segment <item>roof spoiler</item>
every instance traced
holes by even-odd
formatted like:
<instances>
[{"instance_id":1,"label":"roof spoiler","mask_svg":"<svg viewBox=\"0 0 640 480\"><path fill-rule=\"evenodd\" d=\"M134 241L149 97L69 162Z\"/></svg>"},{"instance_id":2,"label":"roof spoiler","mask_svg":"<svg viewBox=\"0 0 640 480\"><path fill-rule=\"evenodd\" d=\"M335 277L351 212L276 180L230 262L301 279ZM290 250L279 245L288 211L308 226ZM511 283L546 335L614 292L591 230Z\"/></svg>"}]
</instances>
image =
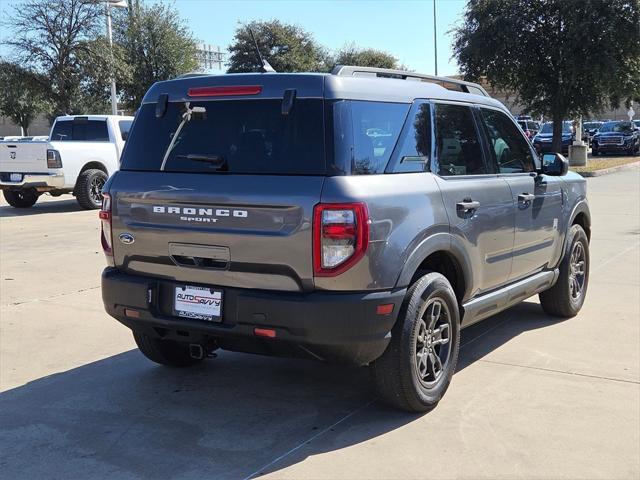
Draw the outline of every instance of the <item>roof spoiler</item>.
<instances>
[{"instance_id":1,"label":"roof spoiler","mask_svg":"<svg viewBox=\"0 0 640 480\"><path fill-rule=\"evenodd\" d=\"M331 72L332 75L341 76L387 78L398 79L412 81L419 81L437 84L447 89L452 90L489 97L490 96L482 86L476 83L445 77L434 76L403 70L390 69L371 67L337 65Z\"/></svg>"}]
</instances>

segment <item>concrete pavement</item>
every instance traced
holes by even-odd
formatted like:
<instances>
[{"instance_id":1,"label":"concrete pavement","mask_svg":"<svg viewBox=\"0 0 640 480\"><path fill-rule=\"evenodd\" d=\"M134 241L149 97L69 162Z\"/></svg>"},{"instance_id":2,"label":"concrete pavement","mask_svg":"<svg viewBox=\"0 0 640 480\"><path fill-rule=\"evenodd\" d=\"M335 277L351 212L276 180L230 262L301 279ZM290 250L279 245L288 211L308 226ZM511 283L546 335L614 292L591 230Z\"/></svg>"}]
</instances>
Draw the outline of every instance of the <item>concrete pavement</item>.
<instances>
[{"instance_id":1,"label":"concrete pavement","mask_svg":"<svg viewBox=\"0 0 640 480\"><path fill-rule=\"evenodd\" d=\"M71 196L41 201L27 212L0 205L0 470L5 478L216 478L247 478L254 474L277 479L568 478L636 479L640 477L640 169L587 180L593 219L591 279L586 303L579 316L562 322L544 316L535 298L464 331L460 364L449 391L437 409L426 415L409 415L388 409L375 400L366 369L348 369L307 362L222 352L217 358L190 370L171 370L154 365L137 352L129 332L102 312L98 275L105 262L99 248L97 213L80 211Z\"/></svg>"}]
</instances>

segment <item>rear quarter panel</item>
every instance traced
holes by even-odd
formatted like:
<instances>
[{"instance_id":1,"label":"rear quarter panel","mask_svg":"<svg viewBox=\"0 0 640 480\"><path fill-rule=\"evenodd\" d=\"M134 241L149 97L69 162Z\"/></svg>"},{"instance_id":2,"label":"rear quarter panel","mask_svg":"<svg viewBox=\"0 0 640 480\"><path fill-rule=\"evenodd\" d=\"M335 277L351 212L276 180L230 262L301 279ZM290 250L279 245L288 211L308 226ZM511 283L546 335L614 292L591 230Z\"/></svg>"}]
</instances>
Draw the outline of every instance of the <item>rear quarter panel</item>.
<instances>
[{"instance_id":1,"label":"rear quarter panel","mask_svg":"<svg viewBox=\"0 0 640 480\"><path fill-rule=\"evenodd\" d=\"M118 153L115 144L110 142L55 141L51 142L52 148L59 151L61 156L65 180L65 185L71 188L75 185L78 176L83 166L90 162L98 162L105 166L109 175L111 175L118 169Z\"/></svg>"},{"instance_id":2,"label":"rear quarter panel","mask_svg":"<svg viewBox=\"0 0 640 480\"><path fill-rule=\"evenodd\" d=\"M443 207L441 195L432 173L408 173L404 174L392 174L330 177L326 179L322 195L322 203L366 202L368 208L370 221L370 242L365 256L354 266L342 274L335 277L320 277L315 279L316 289L352 291L389 289L395 287L405 264L415 249L429 237L441 233L448 234L449 230L447 217Z\"/></svg>"}]
</instances>

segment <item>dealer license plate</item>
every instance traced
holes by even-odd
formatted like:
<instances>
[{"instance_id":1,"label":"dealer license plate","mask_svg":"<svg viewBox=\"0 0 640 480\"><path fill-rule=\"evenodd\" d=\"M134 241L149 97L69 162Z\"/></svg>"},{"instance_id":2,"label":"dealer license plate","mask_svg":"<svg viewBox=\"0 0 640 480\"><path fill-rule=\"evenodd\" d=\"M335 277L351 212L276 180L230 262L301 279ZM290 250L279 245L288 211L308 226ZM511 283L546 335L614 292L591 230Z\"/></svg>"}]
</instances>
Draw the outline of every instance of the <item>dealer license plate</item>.
<instances>
[{"instance_id":1,"label":"dealer license plate","mask_svg":"<svg viewBox=\"0 0 640 480\"><path fill-rule=\"evenodd\" d=\"M217 322L222 322L222 309L223 291L204 287L190 286L180 286L175 288L174 305L174 311L175 315L186 318L196 319Z\"/></svg>"},{"instance_id":2,"label":"dealer license plate","mask_svg":"<svg viewBox=\"0 0 640 480\"><path fill-rule=\"evenodd\" d=\"M10 176L10 181L13 182L18 182L22 181L22 174L20 173L11 173Z\"/></svg>"}]
</instances>

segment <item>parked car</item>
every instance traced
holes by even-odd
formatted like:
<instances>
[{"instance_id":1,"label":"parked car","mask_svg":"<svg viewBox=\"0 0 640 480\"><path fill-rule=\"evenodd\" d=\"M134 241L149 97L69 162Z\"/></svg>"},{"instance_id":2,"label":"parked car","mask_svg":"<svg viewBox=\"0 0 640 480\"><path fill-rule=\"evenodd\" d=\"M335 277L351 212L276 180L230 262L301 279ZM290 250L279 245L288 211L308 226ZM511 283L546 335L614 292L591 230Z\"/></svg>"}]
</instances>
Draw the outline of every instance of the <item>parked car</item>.
<instances>
[{"instance_id":1,"label":"parked car","mask_svg":"<svg viewBox=\"0 0 640 480\"><path fill-rule=\"evenodd\" d=\"M432 82L434 77L402 71L409 80L388 78L395 70L342 66L327 74L248 74L193 77L155 83L145 95L118 170L105 185L101 221L101 242L109 265L102 274L102 296L106 312L131 329L140 351L157 364L186 367L204 361L216 348L370 366L381 400L411 412L432 409L445 393L456 368L461 329L537 294L546 313L566 317L576 315L584 302L589 276L590 217L584 178L568 170L568 161L558 153L538 157L506 108L477 85L458 81L461 91L452 91ZM373 138L392 138L375 148Z\"/></svg>"},{"instance_id":2,"label":"parked car","mask_svg":"<svg viewBox=\"0 0 640 480\"><path fill-rule=\"evenodd\" d=\"M527 138L531 139L537 134L540 129L540 123L530 120L520 120L519 118L518 123L527 137Z\"/></svg>"},{"instance_id":3,"label":"parked car","mask_svg":"<svg viewBox=\"0 0 640 480\"><path fill-rule=\"evenodd\" d=\"M533 145L538 153L552 152L553 128L553 122L545 122L539 132L533 137ZM562 138L562 153L567 155L570 146L575 139L575 130L571 121L563 121Z\"/></svg>"},{"instance_id":4,"label":"parked car","mask_svg":"<svg viewBox=\"0 0 640 480\"><path fill-rule=\"evenodd\" d=\"M640 119L636 120L633 120L633 125L634 123L635 128L640 129Z\"/></svg>"},{"instance_id":5,"label":"parked car","mask_svg":"<svg viewBox=\"0 0 640 480\"><path fill-rule=\"evenodd\" d=\"M27 141L6 137L0 144L0 187L7 202L12 206L18 208L28 208L35 204L39 196L46 192L54 196L69 193L75 195L78 202L85 209L100 208L102 200L101 190L109 175L116 171L119 165L119 160L133 117L98 115L88 116L62 116L57 118L52 127L49 141L38 139Z\"/></svg>"},{"instance_id":6,"label":"parked car","mask_svg":"<svg viewBox=\"0 0 640 480\"><path fill-rule=\"evenodd\" d=\"M598 129L602 126L603 122L595 121L591 121L587 122L583 122L583 129L590 139L592 137L597 133Z\"/></svg>"},{"instance_id":7,"label":"parked car","mask_svg":"<svg viewBox=\"0 0 640 480\"><path fill-rule=\"evenodd\" d=\"M603 124L592 140L592 155L596 156L601 154L612 153L624 153L630 155L640 154L640 131L636 129L633 123L629 121L611 121Z\"/></svg>"}]
</instances>

